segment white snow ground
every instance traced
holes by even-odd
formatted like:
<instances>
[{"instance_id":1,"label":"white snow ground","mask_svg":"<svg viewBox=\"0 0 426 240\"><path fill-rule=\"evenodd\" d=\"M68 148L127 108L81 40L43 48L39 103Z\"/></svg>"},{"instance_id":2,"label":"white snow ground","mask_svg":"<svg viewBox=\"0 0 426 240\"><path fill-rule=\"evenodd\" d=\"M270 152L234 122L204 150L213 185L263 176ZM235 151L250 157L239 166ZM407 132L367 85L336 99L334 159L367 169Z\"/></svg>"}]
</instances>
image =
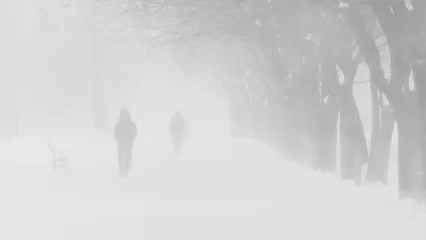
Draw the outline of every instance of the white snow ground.
<instances>
[{"instance_id":1,"label":"white snow ground","mask_svg":"<svg viewBox=\"0 0 426 240\"><path fill-rule=\"evenodd\" d=\"M57 139L56 143L70 156L71 171L52 174L50 166L49 151L38 138L19 139L0 143L0 239L56 239L94 240L131 239L163 240L176 239L194 240L207 239L269 239L346 239L426 240L426 213L422 206L407 200L399 201L393 191L386 187L368 186L357 188L351 183L342 181L333 176L316 173L283 160L264 144L250 140L224 140L210 148L188 149L183 157L175 157L167 150L161 151L138 147L135 151L134 166L128 179L119 179L115 155L114 141L106 136L82 136Z\"/></svg>"}]
</instances>

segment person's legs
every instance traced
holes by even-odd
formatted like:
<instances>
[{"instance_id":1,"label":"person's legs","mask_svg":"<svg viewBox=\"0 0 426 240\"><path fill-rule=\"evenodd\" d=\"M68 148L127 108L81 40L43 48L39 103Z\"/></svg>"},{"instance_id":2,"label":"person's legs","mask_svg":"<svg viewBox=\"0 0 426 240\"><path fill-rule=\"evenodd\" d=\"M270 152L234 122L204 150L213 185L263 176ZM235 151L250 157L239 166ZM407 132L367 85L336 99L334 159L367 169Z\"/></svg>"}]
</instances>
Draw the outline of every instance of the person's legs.
<instances>
[{"instance_id":1,"label":"person's legs","mask_svg":"<svg viewBox=\"0 0 426 240\"><path fill-rule=\"evenodd\" d=\"M125 159L125 154L123 147L119 146L117 148L118 157L118 161L120 176L123 176L124 175Z\"/></svg>"},{"instance_id":2,"label":"person's legs","mask_svg":"<svg viewBox=\"0 0 426 240\"><path fill-rule=\"evenodd\" d=\"M176 154L180 154L181 152L182 147L183 143L183 135L181 134L175 134L172 136L172 140L174 148Z\"/></svg>"},{"instance_id":3,"label":"person's legs","mask_svg":"<svg viewBox=\"0 0 426 240\"><path fill-rule=\"evenodd\" d=\"M132 148L128 148L127 150L126 148L125 166L125 175L127 176L130 170L132 163Z\"/></svg>"}]
</instances>

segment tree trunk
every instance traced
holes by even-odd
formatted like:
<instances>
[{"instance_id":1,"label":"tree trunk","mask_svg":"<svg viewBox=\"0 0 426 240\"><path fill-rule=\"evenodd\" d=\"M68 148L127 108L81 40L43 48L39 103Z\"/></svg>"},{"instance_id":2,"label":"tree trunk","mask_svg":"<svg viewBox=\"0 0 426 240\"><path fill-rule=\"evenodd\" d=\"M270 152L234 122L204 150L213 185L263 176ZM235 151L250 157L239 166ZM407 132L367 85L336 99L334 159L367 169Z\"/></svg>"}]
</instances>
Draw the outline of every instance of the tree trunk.
<instances>
[{"instance_id":1,"label":"tree trunk","mask_svg":"<svg viewBox=\"0 0 426 240\"><path fill-rule=\"evenodd\" d=\"M367 173L367 180L373 182L380 182L387 183L388 166L390 157L391 144L394 127L394 115L390 106L383 106L383 95L378 96L379 92L374 82L370 83L372 99L372 128ZM374 75L373 71L370 70L370 76Z\"/></svg>"},{"instance_id":2,"label":"tree trunk","mask_svg":"<svg viewBox=\"0 0 426 240\"><path fill-rule=\"evenodd\" d=\"M419 111L418 98L415 97L416 93L410 91L408 85L410 70L410 62L413 52L410 51L412 40L418 37L413 34L412 30L415 24L415 21L412 14L405 6L403 2L390 2L388 7L385 8L381 5L377 3L371 4L387 37L391 55L391 59L392 75L389 84L391 91L395 93L403 93L398 95L394 105L398 127L399 146L398 163L398 170L400 197L407 197L418 198L423 196L423 185L422 156L419 131L420 131Z\"/></svg>"},{"instance_id":3,"label":"tree trunk","mask_svg":"<svg viewBox=\"0 0 426 240\"><path fill-rule=\"evenodd\" d=\"M402 108L397 112L396 117L398 128L399 145L398 152L398 169L399 185L400 197L409 197L418 199L423 197L423 185L422 162L422 155L420 143L420 126L418 106L415 102L417 101L413 92L404 93L404 108Z\"/></svg>"},{"instance_id":4,"label":"tree trunk","mask_svg":"<svg viewBox=\"0 0 426 240\"><path fill-rule=\"evenodd\" d=\"M337 134L338 112L336 108L329 103L322 103L319 110L315 135L316 136L315 143L316 143L315 150L315 154L316 158L314 167L318 170L336 173L336 158L337 138Z\"/></svg>"},{"instance_id":5,"label":"tree trunk","mask_svg":"<svg viewBox=\"0 0 426 240\"><path fill-rule=\"evenodd\" d=\"M370 86L372 101L372 125L370 141L369 156L372 156L376 148L377 143L380 130L380 99L378 95L379 94L378 90L376 86L373 82L370 82ZM372 75L370 72L370 76Z\"/></svg>"},{"instance_id":6,"label":"tree trunk","mask_svg":"<svg viewBox=\"0 0 426 240\"><path fill-rule=\"evenodd\" d=\"M377 128L377 134L375 138L376 143L373 148L370 152L368 163L367 174L367 180L374 182L380 182L387 183L388 168L390 156L391 144L394 127L395 120L393 111L390 106L386 106L379 108L380 114L379 122L380 121L378 126L372 126Z\"/></svg>"},{"instance_id":7,"label":"tree trunk","mask_svg":"<svg viewBox=\"0 0 426 240\"><path fill-rule=\"evenodd\" d=\"M362 166L367 161L368 153L365 137L361 120L355 100L352 93L352 83L344 85L345 89L342 94L340 109L340 148L341 170L342 178L346 180L355 180L355 184L360 184L362 175Z\"/></svg>"},{"instance_id":8,"label":"tree trunk","mask_svg":"<svg viewBox=\"0 0 426 240\"><path fill-rule=\"evenodd\" d=\"M424 199L426 204L426 82L426 42L425 44L426 36L426 5L425 1L419 0L413 0L412 3L414 7L414 12L415 16L413 32L416 36L411 39L415 42L412 46L412 61L414 76L416 83L417 97L419 105L420 137L420 145L422 150L423 170L423 175Z\"/></svg>"},{"instance_id":9,"label":"tree trunk","mask_svg":"<svg viewBox=\"0 0 426 240\"><path fill-rule=\"evenodd\" d=\"M317 132L318 136L316 140L317 144L316 155L317 157L316 162L318 170L327 171L336 173L337 169L337 137L338 119L340 99L340 93L341 89L335 59L330 59L330 52L333 51L333 46L327 44L322 46L323 50L321 54L322 57L321 64L322 69L321 74L323 75L321 79L320 98L319 116L317 120Z\"/></svg>"},{"instance_id":10,"label":"tree trunk","mask_svg":"<svg viewBox=\"0 0 426 240\"><path fill-rule=\"evenodd\" d=\"M426 200L426 82L425 84L426 78L426 58L424 59L418 59L415 66L414 71L414 77L416 81L417 96L419 104L419 108L420 140L420 146L422 153L422 166L423 172L422 170L423 180L424 200Z\"/></svg>"}]
</instances>

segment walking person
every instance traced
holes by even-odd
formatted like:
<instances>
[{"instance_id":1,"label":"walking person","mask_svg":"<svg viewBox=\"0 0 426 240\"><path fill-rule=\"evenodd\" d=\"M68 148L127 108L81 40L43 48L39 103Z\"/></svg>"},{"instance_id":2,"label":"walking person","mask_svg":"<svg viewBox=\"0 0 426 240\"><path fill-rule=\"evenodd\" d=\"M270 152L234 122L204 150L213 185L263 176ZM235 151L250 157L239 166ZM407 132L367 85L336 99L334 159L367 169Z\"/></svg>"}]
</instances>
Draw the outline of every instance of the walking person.
<instances>
[{"instance_id":1,"label":"walking person","mask_svg":"<svg viewBox=\"0 0 426 240\"><path fill-rule=\"evenodd\" d=\"M171 135L173 147L176 154L180 154L182 149L184 138L187 133L187 131L184 120L180 112L176 111L172 117L171 122L169 127L169 131Z\"/></svg>"},{"instance_id":2,"label":"walking person","mask_svg":"<svg viewBox=\"0 0 426 240\"><path fill-rule=\"evenodd\" d=\"M115 138L117 142L117 147L119 170L120 176L124 177L128 176L132 163L133 144L137 136L137 128L136 124L132 121L130 113L128 109L124 108L120 110L120 115L119 120L116 124L114 130Z\"/></svg>"}]
</instances>

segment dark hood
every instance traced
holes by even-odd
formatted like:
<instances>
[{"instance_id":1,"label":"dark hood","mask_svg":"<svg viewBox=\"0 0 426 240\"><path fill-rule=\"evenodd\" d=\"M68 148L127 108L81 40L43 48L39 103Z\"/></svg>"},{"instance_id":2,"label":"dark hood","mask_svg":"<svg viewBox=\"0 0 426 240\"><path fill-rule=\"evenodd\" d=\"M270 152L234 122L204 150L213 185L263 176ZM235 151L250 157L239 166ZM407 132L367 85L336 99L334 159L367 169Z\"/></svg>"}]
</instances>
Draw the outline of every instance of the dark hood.
<instances>
[{"instance_id":1,"label":"dark hood","mask_svg":"<svg viewBox=\"0 0 426 240\"><path fill-rule=\"evenodd\" d=\"M131 115L128 109L126 108L122 108L120 111L120 120L131 120Z\"/></svg>"}]
</instances>

